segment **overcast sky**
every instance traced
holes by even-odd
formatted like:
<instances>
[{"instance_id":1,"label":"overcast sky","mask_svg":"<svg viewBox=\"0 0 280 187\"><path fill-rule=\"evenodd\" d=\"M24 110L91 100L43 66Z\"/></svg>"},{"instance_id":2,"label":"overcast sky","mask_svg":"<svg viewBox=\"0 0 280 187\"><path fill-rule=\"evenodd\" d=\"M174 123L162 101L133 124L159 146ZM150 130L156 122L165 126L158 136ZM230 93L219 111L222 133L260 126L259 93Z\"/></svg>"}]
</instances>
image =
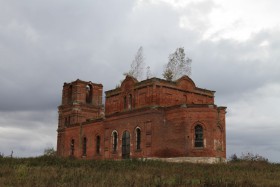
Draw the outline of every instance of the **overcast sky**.
<instances>
[{"instance_id":1,"label":"overcast sky","mask_svg":"<svg viewBox=\"0 0 280 187\"><path fill-rule=\"evenodd\" d=\"M123 78L123 72L127 71L139 47L143 46L146 65L150 66L154 76L162 77L163 66L167 63L169 54L175 51L176 47L184 47L188 57L192 59L192 78L198 87L217 91L215 99L216 104L227 107L227 155L247 153L259 154L274 162L280 162L280 65L278 61L280 57L280 0L130 0L47 0L0 0L0 152L9 155L13 149L14 156L37 156L42 154L45 148L52 147L56 148L57 108L61 101L61 94L63 83L79 79L103 84L104 90L113 89Z\"/></svg>"}]
</instances>

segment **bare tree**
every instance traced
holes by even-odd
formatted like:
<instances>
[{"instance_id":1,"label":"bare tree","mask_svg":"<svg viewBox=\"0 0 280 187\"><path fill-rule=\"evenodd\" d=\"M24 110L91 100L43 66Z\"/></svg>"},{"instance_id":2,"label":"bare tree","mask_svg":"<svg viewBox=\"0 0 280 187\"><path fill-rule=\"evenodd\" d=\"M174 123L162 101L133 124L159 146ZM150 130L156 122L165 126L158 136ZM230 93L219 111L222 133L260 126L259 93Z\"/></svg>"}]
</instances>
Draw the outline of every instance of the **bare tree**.
<instances>
[{"instance_id":1,"label":"bare tree","mask_svg":"<svg viewBox=\"0 0 280 187\"><path fill-rule=\"evenodd\" d=\"M124 75L128 75L132 76L138 80L142 80L143 76L143 74L145 67L144 59L143 54L143 47L141 46L138 50L133 61L132 62L131 67L128 73L124 73Z\"/></svg>"},{"instance_id":2,"label":"bare tree","mask_svg":"<svg viewBox=\"0 0 280 187\"><path fill-rule=\"evenodd\" d=\"M169 55L169 60L167 64L166 64L164 68L163 77L167 80L172 81L176 80L182 76L184 75L188 75L188 77L191 73L191 66L190 66L192 61L190 58L186 57L183 46L179 48L177 48L175 52Z\"/></svg>"},{"instance_id":3,"label":"bare tree","mask_svg":"<svg viewBox=\"0 0 280 187\"><path fill-rule=\"evenodd\" d=\"M148 79L152 77L153 76L150 69L150 66L147 66L146 69L146 79Z\"/></svg>"}]
</instances>

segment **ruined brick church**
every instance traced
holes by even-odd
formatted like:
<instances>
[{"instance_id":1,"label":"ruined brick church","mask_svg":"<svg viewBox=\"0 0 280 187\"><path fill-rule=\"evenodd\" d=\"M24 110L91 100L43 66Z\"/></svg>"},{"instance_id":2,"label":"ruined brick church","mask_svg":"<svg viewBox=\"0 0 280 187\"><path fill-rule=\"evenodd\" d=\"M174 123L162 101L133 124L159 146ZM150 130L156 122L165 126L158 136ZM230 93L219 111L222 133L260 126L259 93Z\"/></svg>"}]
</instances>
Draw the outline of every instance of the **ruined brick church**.
<instances>
[{"instance_id":1,"label":"ruined brick church","mask_svg":"<svg viewBox=\"0 0 280 187\"><path fill-rule=\"evenodd\" d=\"M64 83L62 94L62 102L58 109L59 115L57 135L57 155L64 157L71 157L89 159L114 159L137 158L177 158L210 161L224 161L226 157L226 126L225 121L226 107L218 107L214 102L214 91L198 88L193 81L188 76L184 76L175 81L169 81L157 78L151 78L140 82L130 76L126 76L119 87L105 92L105 109L102 103L103 85L79 80L69 83Z\"/></svg>"}]
</instances>

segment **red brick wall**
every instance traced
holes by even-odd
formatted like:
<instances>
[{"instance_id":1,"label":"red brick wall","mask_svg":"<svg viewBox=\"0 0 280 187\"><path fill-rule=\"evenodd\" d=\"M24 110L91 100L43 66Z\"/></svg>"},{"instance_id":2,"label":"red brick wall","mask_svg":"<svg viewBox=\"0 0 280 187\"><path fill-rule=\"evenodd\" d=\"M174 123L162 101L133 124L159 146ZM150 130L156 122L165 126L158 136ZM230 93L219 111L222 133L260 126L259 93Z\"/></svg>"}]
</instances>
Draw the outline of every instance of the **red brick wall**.
<instances>
[{"instance_id":1,"label":"red brick wall","mask_svg":"<svg viewBox=\"0 0 280 187\"><path fill-rule=\"evenodd\" d=\"M161 120L157 119L152 122L153 128L153 142L152 146L153 154L152 156L163 157L188 156L211 156L224 157L226 156L224 132L220 132L220 127L217 126L217 109L205 108L182 108L178 107L178 108L169 109L165 109ZM204 149L194 147L194 127L198 124L203 125L204 144Z\"/></svg>"},{"instance_id":2,"label":"red brick wall","mask_svg":"<svg viewBox=\"0 0 280 187\"><path fill-rule=\"evenodd\" d=\"M112 90L106 92L106 101L105 105L106 113L106 118L101 119L101 109L102 85L82 81L78 80L72 83L64 85L62 103L59 109L58 150L58 154L62 156L69 156L71 149L71 140L75 139L75 149L74 156L78 158L93 159L122 159L122 135L126 130L130 133L130 158L155 157L226 157L225 107L217 107L214 103L214 91L197 88L191 79L187 77L183 77L175 82L171 82L160 79L154 78L140 82L133 78L128 76L119 88ZM194 147L195 135L194 127L199 124L203 127L203 148L198 148ZM86 104L86 85L93 84L93 96L91 104ZM141 129L141 149L136 150L136 128ZM113 152L113 141L112 134L114 131L118 133L117 144L117 150ZM69 125L64 126L64 119L68 116L73 116L73 122ZM100 153L96 153L96 137L100 135ZM87 145L86 155L83 155L83 137L87 138ZM69 90L71 85L73 103L68 103L69 95ZM128 98L132 96L131 102ZM127 100L124 101L125 96Z\"/></svg>"},{"instance_id":3,"label":"red brick wall","mask_svg":"<svg viewBox=\"0 0 280 187\"><path fill-rule=\"evenodd\" d=\"M117 112L121 112L127 110L134 109L151 106L170 106L182 104L214 104L214 92L207 90L200 89L195 87L194 83L188 78L183 78L176 82L171 82L162 80L156 78L150 79L140 82L128 76L123 82L120 88L112 90L106 92L106 104L105 102L106 116ZM129 98L130 94L132 97L131 108L128 107L129 103Z\"/></svg>"}]
</instances>

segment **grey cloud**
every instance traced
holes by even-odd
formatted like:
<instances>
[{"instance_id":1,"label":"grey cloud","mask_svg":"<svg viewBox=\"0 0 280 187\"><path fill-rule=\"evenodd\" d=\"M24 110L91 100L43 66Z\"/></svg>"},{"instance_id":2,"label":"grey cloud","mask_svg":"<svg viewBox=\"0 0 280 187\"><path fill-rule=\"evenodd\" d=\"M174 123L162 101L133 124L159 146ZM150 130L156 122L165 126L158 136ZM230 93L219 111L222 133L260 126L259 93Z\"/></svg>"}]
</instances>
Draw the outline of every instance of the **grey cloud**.
<instances>
[{"instance_id":1,"label":"grey cloud","mask_svg":"<svg viewBox=\"0 0 280 187\"><path fill-rule=\"evenodd\" d=\"M204 1L197 1L199 2L194 1L189 3L181 12L184 17L186 22L184 27L191 30L194 29L195 31L201 33L202 35L204 31L205 32L210 25L208 16L217 6L213 0L208 0Z\"/></svg>"},{"instance_id":2,"label":"grey cloud","mask_svg":"<svg viewBox=\"0 0 280 187\"><path fill-rule=\"evenodd\" d=\"M28 111L24 110L16 111L10 111L0 112L1 119L0 120L1 127L5 127L14 128L19 127L23 129L27 128L36 129L44 128L50 126L56 126L58 117L57 110L53 109L51 110L46 110Z\"/></svg>"},{"instance_id":3,"label":"grey cloud","mask_svg":"<svg viewBox=\"0 0 280 187\"><path fill-rule=\"evenodd\" d=\"M207 41L201 39L204 31L208 27L207 16L218 6L211 1L204 1L200 3L190 3L185 8L178 11L164 3L136 6L136 1L94 1L37 1L31 0L20 2L14 0L6 1L0 1L0 94L1 98L0 103L0 151L8 155L12 148L20 156L32 156L40 154L46 146L56 146L57 108L61 101L61 94L63 83L80 79L104 84L104 90L113 89L123 78L122 73L128 70L131 62L138 48L143 45L146 65L151 66L152 73L160 78L163 66L168 60L168 55L178 47L184 47L188 56L193 60L191 77L199 87L217 91L215 100L218 104L228 106L228 154L242 152L251 147L261 154L267 150L276 155L280 155L277 145L269 141L269 136L273 136L273 142L280 142L275 133L277 124L271 124L272 128L265 131L267 135L263 137L263 143L255 138L261 134L259 130L247 130L246 124L235 111L239 109L235 104L247 99L246 94L252 94L258 89L265 88L267 84L279 82L280 78L279 70L280 66L278 62L280 42L278 29L261 31L254 34L247 42L239 42L232 40ZM179 24L181 16L186 16L192 26L201 30L180 28ZM254 106L259 99L255 97L249 104ZM251 122L246 122L252 127L260 127L252 125L257 121L253 118ZM266 40L267 46L259 46ZM269 96L257 95L261 98ZM15 134L6 132L11 132L17 130ZM276 156L270 156L274 161ZM275 116L268 113L264 115Z\"/></svg>"},{"instance_id":4,"label":"grey cloud","mask_svg":"<svg viewBox=\"0 0 280 187\"><path fill-rule=\"evenodd\" d=\"M92 79L92 74L99 73L95 70L104 70L101 75L104 74L106 67L102 66L102 61L103 57L108 55L101 48L106 48L107 38L110 40L112 34L121 26L126 14L130 12L135 2L131 1L122 5L112 1L110 7L105 1L87 1L83 4L73 1L56 2L32 1L21 3L10 1L1 8L8 11L2 11L3 17L0 23L0 40L1 66L0 70L1 74L0 82L6 89L0 91L2 96L8 99L0 101L1 110L28 110L37 108L48 109L56 107L55 103L58 103L58 98L60 98L61 86L64 81L70 81L80 78ZM111 13L105 15L104 9ZM30 37L31 30L32 32L35 38ZM99 47L102 42L105 46Z\"/></svg>"},{"instance_id":5,"label":"grey cloud","mask_svg":"<svg viewBox=\"0 0 280 187\"><path fill-rule=\"evenodd\" d=\"M195 51L193 55L193 76L199 85L206 88L210 86L210 88L217 91L217 96L222 97L223 102L225 102L224 95L227 101L231 98L230 101L234 101L241 95L261 87L270 82L277 82L280 78L279 72L280 66L275 60L279 55L276 50L264 49L259 46L262 41L266 40L272 44L270 45L276 45L277 42L273 39L280 30L275 31L268 31L257 34L248 41L244 42L239 42L228 40L223 40L215 42L207 41L202 41L199 45L195 46Z\"/></svg>"},{"instance_id":6,"label":"grey cloud","mask_svg":"<svg viewBox=\"0 0 280 187\"><path fill-rule=\"evenodd\" d=\"M37 156L43 154L43 149L50 147L56 147L56 140L57 118L57 114L56 110L50 111L46 111L27 111L5 112L1 112L0 115L1 116L0 123L0 140L1 144L0 148L0 152L6 155L10 155L12 150L15 157L22 156Z\"/></svg>"},{"instance_id":7,"label":"grey cloud","mask_svg":"<svg viewBox=\"0 0 280 187\"><path fill-rule=\"evenodd\" d=\"M263 124L262 128L256 128L252 126L250 127L237 128L233 127L228 127L227 134L227 155L228 157L234 154L238 154L239 156L243 153L245 154L249 152L251 153L258 154L267 158L272 162L279 162L279 154L280 154L278 133L280 129L270 128L266 126L269 124ZM278 124L270 124L270 126L278 126ZM230 125L236 125L235 123Z\"/></svg>"}]
</instances>

